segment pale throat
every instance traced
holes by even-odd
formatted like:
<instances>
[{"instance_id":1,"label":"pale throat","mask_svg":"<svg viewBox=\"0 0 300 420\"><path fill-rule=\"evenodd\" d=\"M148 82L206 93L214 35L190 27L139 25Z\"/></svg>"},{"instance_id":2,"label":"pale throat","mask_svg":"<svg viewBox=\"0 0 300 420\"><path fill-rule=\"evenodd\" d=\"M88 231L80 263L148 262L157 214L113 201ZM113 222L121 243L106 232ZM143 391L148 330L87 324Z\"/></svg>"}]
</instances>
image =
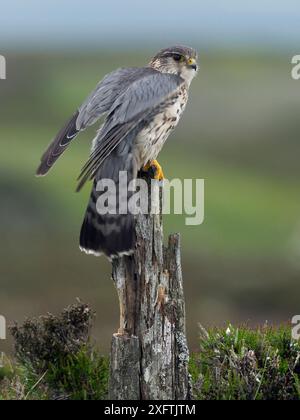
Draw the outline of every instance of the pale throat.
<instances>
[{"instance_id":1,"label":"pale throat","mask_svg":"<svg viewBox=\"0 0 300 420\"><path fill-rule=\"evenodd\" d=\"M196 74L198 73L195 70L190 68L184 67L179 75L184 80L189 87Z\"/></svg>"},{"instance_id":2,"label":"pale throat","mask_svg":"<svg viewBox=\"0 0 300 420\"><path fill-rule=\"evenodd\" d=\"M155 60L150 63L150 66L156 70L160 71L162 73L174 74L180 76L186 83L188 87L190 86L191 82L196 75L197 73L195 70L187 67L182 67L178 72L178 68L170 65L162 64L159 60Z\"/></svg>"}]
</instances>

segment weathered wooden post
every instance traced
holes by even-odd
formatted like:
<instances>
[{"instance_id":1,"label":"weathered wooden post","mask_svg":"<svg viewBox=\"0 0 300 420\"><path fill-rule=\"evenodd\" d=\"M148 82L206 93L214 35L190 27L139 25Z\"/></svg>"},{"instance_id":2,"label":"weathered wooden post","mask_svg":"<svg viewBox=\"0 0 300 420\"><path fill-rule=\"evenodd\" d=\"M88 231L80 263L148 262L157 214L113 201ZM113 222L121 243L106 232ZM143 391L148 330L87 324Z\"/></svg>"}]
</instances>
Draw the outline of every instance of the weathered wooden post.
<instances>
[{"instance_id":1,"label":"weathered wooden post","mask_svg":"<svg viewBox=\"0 0 300 420\"><path fill-rule=\"evenodd\" d=\"M182 278L180 247L180 238L178 234L170 236L167 248L163 246L163 237L161 207L161 188L156 188L157 197L153 197L153 190L151 199L158 203L156 214L141 214L136 217L136 235L137 241L134 256L125 256L113 261L112 277L117 290L120 303L120 327L118 333L114 334L112 339L109 396L110 400L185 400L191 398L190 383L188 368L189 354L187 344L185 326L185 308Z\"/></svg>"}]
</instances>

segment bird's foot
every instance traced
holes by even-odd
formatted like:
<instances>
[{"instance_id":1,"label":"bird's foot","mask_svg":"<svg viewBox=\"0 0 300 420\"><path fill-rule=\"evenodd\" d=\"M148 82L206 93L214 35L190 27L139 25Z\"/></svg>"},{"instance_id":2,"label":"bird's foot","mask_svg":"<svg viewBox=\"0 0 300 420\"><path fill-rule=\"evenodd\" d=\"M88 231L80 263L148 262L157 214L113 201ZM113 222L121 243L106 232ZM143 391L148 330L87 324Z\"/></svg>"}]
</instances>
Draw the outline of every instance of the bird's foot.
<instances>
[{"instance_id":1,"label":"bird's foot","mask_svg":"<svg viewBox=\"0 0 300 420\"><path fill-rule=\"evenodd\" d=\"M153 160L149 162L142 168L142 172L146 173L152 177L153 179L161 181L164 180L164 174L162 168L158 162L157 160Z\"/></svg>"}]
</instances>

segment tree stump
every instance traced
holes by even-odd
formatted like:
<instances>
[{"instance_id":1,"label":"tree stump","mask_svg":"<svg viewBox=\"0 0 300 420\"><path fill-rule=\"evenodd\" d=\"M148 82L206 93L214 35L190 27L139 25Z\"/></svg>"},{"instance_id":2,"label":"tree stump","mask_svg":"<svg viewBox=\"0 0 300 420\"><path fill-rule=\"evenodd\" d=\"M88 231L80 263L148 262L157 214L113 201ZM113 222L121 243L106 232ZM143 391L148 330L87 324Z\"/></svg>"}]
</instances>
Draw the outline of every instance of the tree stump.
<instances>
[{"instance_id":1,"label":"tree stump","mask_svg":"<svg viewBox=\"0 0 300 420\"><path fill-rule=\"evenodd\" d=\"M186 400L191 398L190 378L188 372L189 353L187 345L185 325L185 308L182 277L180 246L180 236L176 234L169 237L168 247L164 247L163 242L161 185L152 192L152 203L157 202L157 211L151 214L139 214L136 218L136 247L133 255L113 260L112 277L117 290L120 304L120 327L118 333L114 334L112 339L109 394L110 400Z\"/></svg>"}]
</instances>

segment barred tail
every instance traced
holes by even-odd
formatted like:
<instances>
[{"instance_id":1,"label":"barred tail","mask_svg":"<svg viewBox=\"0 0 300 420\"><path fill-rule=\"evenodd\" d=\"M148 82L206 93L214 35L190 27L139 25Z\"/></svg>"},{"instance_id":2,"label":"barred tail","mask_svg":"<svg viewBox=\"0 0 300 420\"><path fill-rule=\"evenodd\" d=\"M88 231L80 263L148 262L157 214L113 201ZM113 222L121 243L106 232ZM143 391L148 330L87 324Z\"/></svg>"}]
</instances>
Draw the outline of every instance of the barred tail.
<instances>
[{"instance_id":1,"label":"barred tail","mask_svg":"<svg viewBox=\"0 0 300 420\"><path fill-rule=\"evenodd\" d=\"M120 154L120 150L116 150L107 158L99 170L95 179L89 203L86 212L80 234L80 249L89 254L93 254L97 256L104 254L110 259L124 254L128 254L132 253L134 246L134 216L131 214L119 214L119 210L124 204L119 201L127 199L123 192L119 197L119 175L120 171L126 171L127 177L127 186L133 177L133 173L132 154L123 150ZM101 191L97 190L98 182L106 179L113 180L116 187L115 193L116 214L100 214L97 203L99 199L105 200L102 195L105 194L105 198L109 200L107 189Z\"/></svg>"}]
</instances>

